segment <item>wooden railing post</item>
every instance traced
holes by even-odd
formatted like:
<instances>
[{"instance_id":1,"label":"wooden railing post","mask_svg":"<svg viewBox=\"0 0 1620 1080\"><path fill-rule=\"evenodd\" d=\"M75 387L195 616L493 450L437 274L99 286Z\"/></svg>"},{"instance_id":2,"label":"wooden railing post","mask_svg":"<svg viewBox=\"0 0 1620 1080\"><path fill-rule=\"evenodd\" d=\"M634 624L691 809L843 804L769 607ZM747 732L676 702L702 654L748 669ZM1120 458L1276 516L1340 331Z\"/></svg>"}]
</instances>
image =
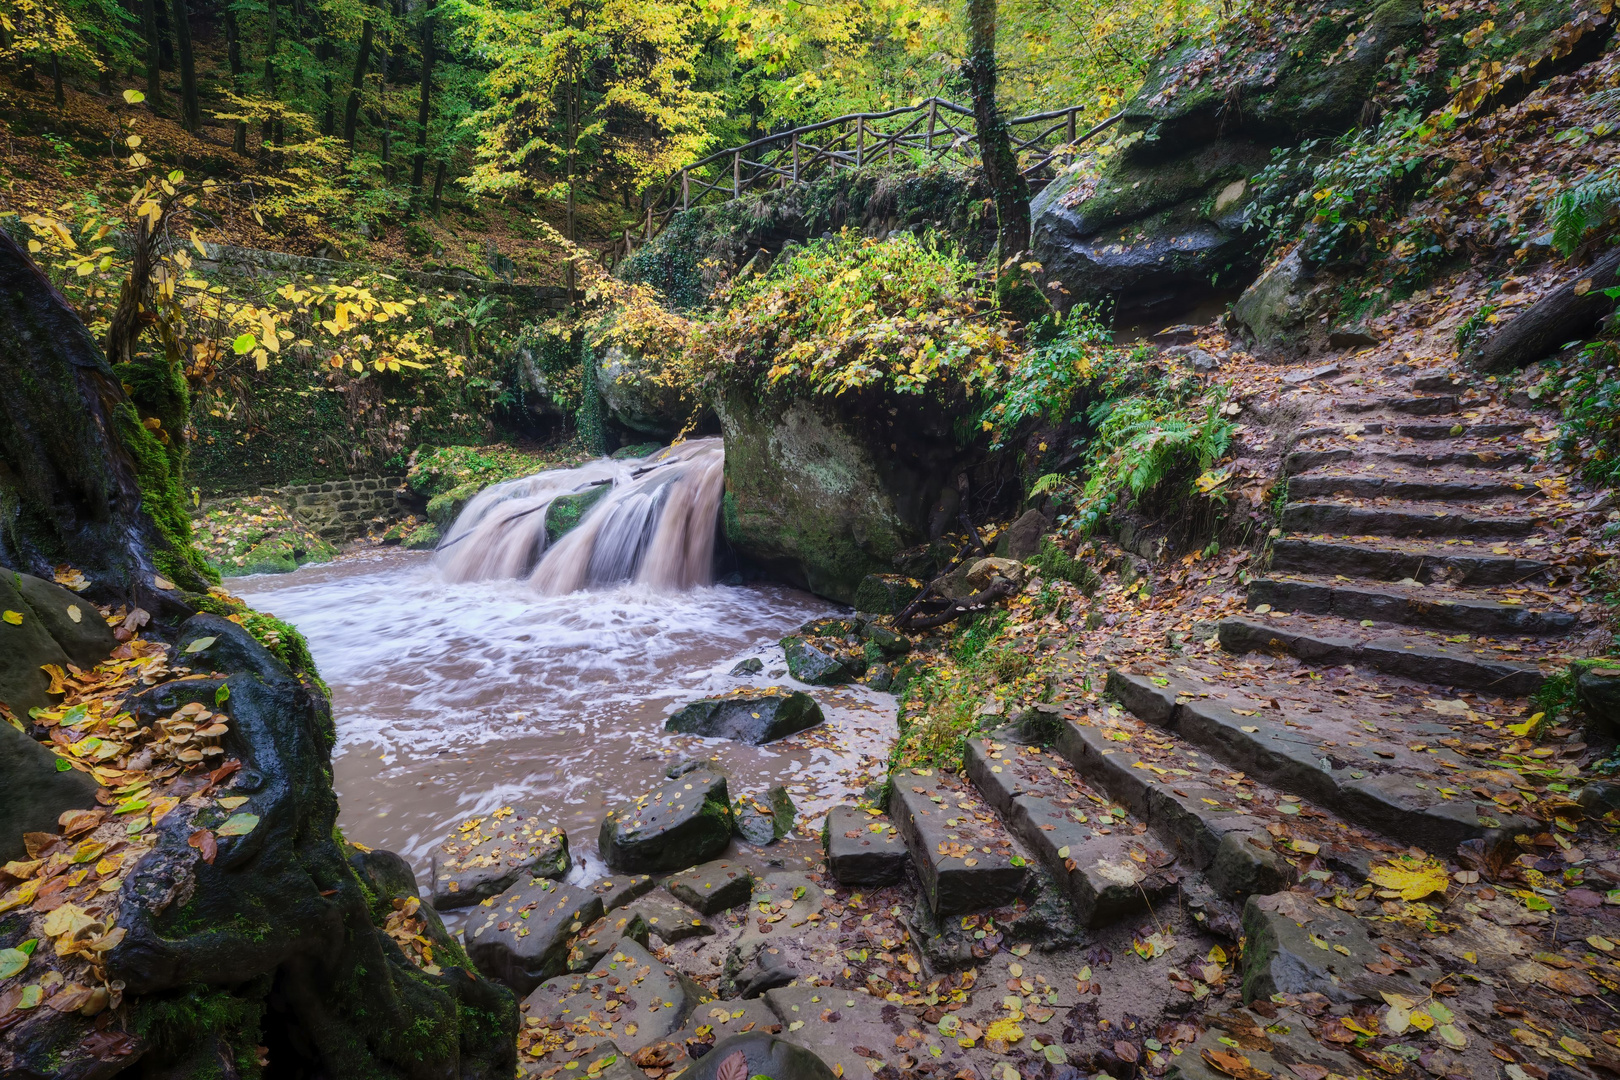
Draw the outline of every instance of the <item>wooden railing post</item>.
<instances>
[{"instance_id":1,"label":"wooden railing post","mask_svg":"<svg viewBox=\"0 0 1620 1080\"><path fill-rule=\"evenodd\" d=\"M646 211L645 220L645 239L651 241L653 233L653 209L651 203L647 203L645 210Z\"/></svg>"},{"instance_id":2,"label":"wooden railing post","mask_svg":"<svg viewBox=\"0 0 1620 1080\"><path fill-rule=\"evenodd\" d=\"M1077 136L1076 125L1076 110L1072 109L1068 112L1066 136L1069 147L1069 164L1073 164L1077 157L1077 149L1074 145Z\"/></svg>"},{"instance_id":3,"label":"wooden railing post","mask_svg":"<svg viewBox=\"0 0 1620 1080\"><path fill-rule=\"evenodd\" d=\"M682 207L683 211L689 209L690 203L690 179L688 170L682 169Z\"/></svg>"},{"instance_id":4,"label":"wooden railing post","mask_svg":"<svg viewBox=\"0 0 1620 1080\"><path fill-rule=\"evenodd\" d=\"M733 156L733 199L740 197L740 166L741 156L740 151L734 151Z\"/></svg>"},{"instance_id":5,"label":"wooden railing post","mask_svg":"<svg viewBox=\"0 0 1620 1080\"><path fill-rule=\"evenodd\" d=\"M864 163L864 142L865 128L864 117L857 117L856 166L858 168L862 167Z\"/></svg>"},{"instance_id":6,"label":"wooden railing post","mask_svg":"<svg viewBox=\"0 0 1620 1080\"><path fill-rule=\"evenodd\" d=\"M799 138L799 134L796 129L792 135L792 183L797 184L799 180L799 157L800 151Z\"/></svg>"},{"instance_id":7,"label":"wooden railing post","mask_svg":"<svg viewBox=\"0 0 1620 1080\"><path fill-rule=\"evenodd\" d=\"M931 156L934 146L934 134L937 118L937 99L931 98L929 102L929 114L926 147Z\"/></svg>"}]
</instances>

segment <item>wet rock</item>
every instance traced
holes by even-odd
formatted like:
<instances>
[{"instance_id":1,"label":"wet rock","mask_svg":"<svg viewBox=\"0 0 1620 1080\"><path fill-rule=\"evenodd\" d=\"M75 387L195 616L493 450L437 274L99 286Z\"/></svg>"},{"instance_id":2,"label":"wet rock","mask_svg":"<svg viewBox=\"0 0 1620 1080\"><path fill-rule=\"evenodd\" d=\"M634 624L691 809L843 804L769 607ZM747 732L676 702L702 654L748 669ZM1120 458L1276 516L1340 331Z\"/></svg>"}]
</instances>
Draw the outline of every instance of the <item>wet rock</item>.
<instances>
[{"instance_id":1,"label":"wet rock","mask_svg":"<svg viewBox=\"0 0 1620 1080\"><path fill-rule=\"evenodd\" d=\"M893 688L895 681L895 671L888 663L880 663L870 667L863 681L872 689L881 692L888 692Z\"/></svg>"},{"instance_id":2,"label":"wet rock","mask_svg":"<svg viewBox=\"0 0 1620 1080\"><path fill-rule=\"evenodd\" d=\"M1222 836L1213 861L1205 872L1211 885L1220 896L1231 897L1269 893L1285 887L1293 881L1292 871L1282 856L1271 847L1269 834L1258 831L1250 832L1230 831Z\"/></svg>"},{"instance_id":3,"label":"wet rock","mask_svg":"<svg viewBox=\"0 0 1620 1080\"><path fill-rule=\"evenodd\" d=\"M1575 799L1591 817L1602 818L1612 812L1620 811L1620 784L1612 781L1593 781L1583 785Z\"/></svg>"},{"instance_id":4,"label":"wet rock","mask_svg":"<svg viewBox=\"0 0 1620 1080\"><path fill-rule=\"evenodd\" d=\"M661 362L615 343L602 352L597 359L595 374L603 412L606 419L631 431L664 439L674 438L695 416L701 418L710 417L709 407L696 397L685 394L670 380L663 378Z\"/></svg>"},{"instance_id":5,"label":"wet rock","mask_svg":"<svg viewBox=\"0 0 1620 1080\"><path fill-rule=\"evenodd\" d=\"M615 869L646 873L661 873L682 870L718 856L729 844L734 825L725 775L705 768L681 775L632 802L610 810L601 827L598 846L606 863Z\"/></svg>"},{"instance_id":6,"label":"wet rock","mask_svg":"<svg viewBox=\"0 0 1620 1080\"><path fill-rule=\"evenodd\" d=\"M758 657L751 657L737 663L728 673L734 677L741 677L758 674L763 670L763 662Z\"/></svg>"},{"instance_id":7,"label":"wet rock","mask_svg":"<svg viewBox=\"0 0 1620 1080\"><path fill-rule=\"evenodd\" d=\"M718 1080L733 1075L726 1063L740 1053L746 1065L746 1076L767 1076L775 1080L834 1080L838 1075L816 1055L800 1045L772 1035L756 1031L729 1037L719 1042L698 1062L689 1075L692 1080Z\"/></svg>"},{"instance_id":8,"label":"wet rock","mask_svg":"<svg viewBox=\"0 0 1620 1080\"><path fill-rule=\"evenodd\" d=\"M1286 891L1267 896L1251 895L1244 908L1243 995L1245 1003L1280 993L1296 996L1317 992L1334 1001L1377 1000L1382 991L1404 993L1420 1001L1427 994L1411 975L1378 976L1366 968L1387 958L1369 934L1366 924L1351 914L1318 902L1314 896L1304 891Z\"/></svg>"},{"instance_id":9,"label":"wet rock","mask_svg":"<svg viewBox=\"0 0 1620 1080\"><path fill-rule=\"evenodd\" d=\"M922 586L915 578L893 574L868 574L859 584L853 602L857 610L877 614L897 614L912 600Z\"/></svg>"},{"instance_id":10,"label":"wet rock","mask_svg":"<svg viewBox=\"0 0 1620 1080\"><path fill-rule=\"evenodd\" d=\"M545 520L547 544L556 543L563 536L577 526L584 515L602 499L612 488L611 483L603 482L579 492L559 496L552 501L546 511Z\"/></svg>"},{"instance_id":11,"label":"wet rock","mask_svg":"<svg viewBox=\"0 0 1620 1080\"><path fill-rule=\"evenodd\" d=\"M691 938L711 936L715 933L714 927L696 911L660 893L653 893L632 901L624 910L635 913L643 919L653 934L666 944L674 944Z\"/></svg>"},{"instance_id":12,"label":"wet rock","mask_svg":"<svg viewBox=\"0 0 1620 1080\"><path fill-rule=\"evenodd\" d=\"M748 842L757 846L766 846L790 834L796 815L796 808L785 786L777 785L768 790L763 800L750 796L740 796L734 807L737 834Z\"/></svg>"},{"instance_id":13,"label":"wet rock","mask_svg":"<svg viewBox=\"0 0 1620 1080\"><path fill-rule=\"evenodd\" d=\"M769 692L705 699L687 704L666 720L665 727L668 731L714 738L725 738L754 745L771 742L822 723L825 719L819 704L808 694L801 692L782 693L771 687Z\"/></svg>"},{"instance_id":14,"label":"wet rock","mask_svg":"<svg viewBox=\"0 0 1620 1080\"><path fill-rule=\"evenodd\" d=\"M578 934L568 952L568 971L573 972L585 972L590 970L611 950L623 940L633 941L645 948L649 948L650 926L640 913L631 908L625 908L604 915L588 926Z\"/></svg>"},{"instance_id":15,"label":"wet rock","mask_svg":"<svg viewBox=\"0 0 1620 1080\"><path fill-rule=\"evenodd\" d=\"M1010 559L990 557L977 560L969 565L965 583L974 593L988 588L993 580L998 577L1005 579L1016 588L1022 588L1027 572L1023 564Z\"/></svg>"},{"instance_id":16,"label":"wet rock","mask_svg":"<svg viewBox=\"0 0 1620 1080\"><path fill-rule=\"evenodd\" d=\"M908 654L912 648L910 640L904 636L874 621L867 620L862 623L859 630L860 637L878 648L885 657L896 657Z\"/></svg>"},{"instance_id":17,"label":"wet rock","mask_svg":"<svg viewBox=\"0 0 1620 1080\"><path fill-rule=\"evenodd\" d=\"M578 1051L612 1041L624 1054L633 1055L644 1047L666 1040L680 1029L705 995L693 981L671 969L634 941L619 941L588 973L553 978L535 988L522 1004L524 1014L561 1033L553 1058L540 1058L556 1064L575 1059Z\"/></svg>"},{"instance_id":18,"label":"wet rock","mask_svg":"<svg viewBox=\"0 0 1620 1080\"><path fill-rule=\"evenodd\" d=\"M467 952L480 970L522 994L527 994L543 981L567 972L568 940L603 915L602 898L583 890L547 879L536 879L511 888L475 912L464 933L468 942Z\"/></svg>"},{"instance_id":19,"label":"wet rock","mask_svg":"<svg viewBox=\"0 0 1620 1080\"><path fill-rule=\"evenodd\" d=\"M869 995L845 989L795 986L769 991L765 996L766 1003L783 1023L782 1037L810 1051L845 1078L870 1077L874 1071L866 1062L883 1062L892 1059L896 1029L885 1018L885 1004ZM953 1063L961 1058L961 1050L950 1040L945 1041L948 1051L938 1064ZM909 1014L891 1013L899 1020L911 1020ZM939 1071L947 1077L958 1071L953 1067Z\"/></svg>"},{"instance_id":20,"label":"wet rock","mask_svg":"<svg viewBox=\"0 0 1620 1080\"><path fill-rule=\"evenodd\" d=\"M773 1012L760 1000L735 1000L722 1003L711 1002L700 1003L683 1028L661 1043L653 1044L641 1052L637 1062L645 1068L664 1068L667 1074L681 1069L686 1064L705 1058L716 1044L739 1034L752 1032L764 1035L780 1034L783 1026Z\"/></svg>"},{"instance_id":21,"label":"wet rock","mask_svg":"<svg viewBox=\"0 0 1620 1080\"><path fill-rule=\"evenodd\" d=\"M855 807L842 806L831 809L824 822L822 839L829 872L842 885L878 887L902 880L909 855L896 827L882 813L870 814Z\"/></svg>"},{"instance_id":22,"label":"wet rock","mask_svg":"<svg viewBox=\"0 0 1620 1080\"><path fill-rule=\"evenodd\" d=\"M51 698L46 692L51 682L41 669L43 665L54 664L65 669L70 658L52 636L43 620L35 613L15 584L15 574L0 572L0 612L11 612L20 617L20 622L9 618L0 621L0 698L18 718L26 717L29 709L51 705ZM89 616L99 620L100 616L93 607L89 607Z\"/></svg>"},{"instance_id":23,"label":"wet rock","mask_svg":"<svg viewBox=\"0 0 1620 1080\"><path fill-rule=\"evenodd\" d=\"M602 879L593 883L588 887L589 891L601 898L605 911L611 912L649 893L654 887L655 883L653 878L647 875L621 875Z\"/></svg>"},{"instance_id":24,"label":"wet rock","mask_svg":"<svg viewBox=\"0 0 1620 1080\"><path fill-rule=\"evenodd\" d=\"M713 915L746 903L753 890L754 881L751 871L741 864L728 861L714 861L673 876L665 882L665 887L673 897L704 915Z\"/></svg>"},{"instance_id":25,"label":"wet rock","mask_svg":"<svg viewBox=\"0 0 1620 1080\"><path fill-rule=\"evenodd\" d=\"M88 774L72 769L61 771L57 766L62 759L27 735L0 720L0 862L27 859L23 836L31 832L56 833L60 815L69 810L96 808L98 786Z\"/></svg>"},{"instance_id":26,"label":"wet rock","mask_svg":"<svg viewBox=\"0 0 1620 1080\"><path fill-rule=\"evenodd\" d=\"M736 952L745 962L754 959L762 946L780 941L784 938L796 939L808 924L815 922L825 906L827 897L825 890L807 874L786 871L768 874L756 881L748 902L746 926L736 945Z\"/></svg>"},{"instance_id":27,"label":"wet rock","mask_svg":"<svg viewBox=\"0 0 1620 1080\"><path fill-rule=\"evenodd\" d=\"M86 671L107 657L118 645L117 639L95 606L71 591L52 582L27 574L10 575L24 600L43 624L46 630L76 666Z\"/></svg>"},{"instance_id":28,"label":"wet rock","mask_svg":"<svg viewBox=\"0 0 1620 1080\"><path fill-rule=\"evenodd\" d=\"M452 830L429 858L432 905L441 910L467 906L503 892L525 873L534 878L562 878L572 866L565 832L553 823L516 812L510 807L501 807L490 813L470 818Z\"/></svg>"},{"instance_id":29,"label":"wet rock","mask_svg":"<svg viewBox=\"0 0 1620 1080\"><path fill-rule=\"evenodd\" d=\"M1034 556L1040 552L1042 538L1051 526L1044 513L1034 508L1026 511L1009 526L997 540L996 552L1000 556L1021 562Z\"/></svg>"},{"instance_id":30,"label":"wet rock","mask_svg":"<svg viewBox=\"0 0 1620 1080\"><path fill-rule=\"evenodd\" d=\"M853 681L854 675L843 661L833 656L797 635L784 638L781 642L786 658L790 675L798 681L812 685L835 685Z\"/></svg>"},{"instance_id":31,"label":"wet rock","mask_svg":"<svg viewBox=\"0 0 1620 1080\"><path fill-rule=\"evenodd\" d=\"M1611 738L1620 735L1620 664L1607 664L1600 661L1592 664L1578 667L1576 677L1576 697L1586 714L1590 726L1595 732Z\"/></svg>"}]
</instances>

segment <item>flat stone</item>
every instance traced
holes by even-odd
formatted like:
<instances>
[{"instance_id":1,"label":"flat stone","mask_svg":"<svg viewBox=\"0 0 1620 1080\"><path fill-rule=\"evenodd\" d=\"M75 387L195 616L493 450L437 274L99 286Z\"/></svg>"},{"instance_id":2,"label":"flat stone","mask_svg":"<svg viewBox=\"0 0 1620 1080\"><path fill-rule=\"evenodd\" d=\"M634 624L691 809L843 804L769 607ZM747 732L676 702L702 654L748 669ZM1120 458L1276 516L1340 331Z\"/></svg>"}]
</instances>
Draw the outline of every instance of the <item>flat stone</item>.
<instances>
[{"instance_id":1,"label":"flat stone","mask_svg":"<svg viewBox=\"0 0 1620 1080\"><path fill-rule=\"evenodd\" d=\"M725 775L709 769L701 769L676 777L632 802L609 811L600 830L599 849L606 863L614 869L646 873L676 872L718 856L728 846L734 825Z\"/></svg>"},{"instance_id":2,"label":"flat stone","mask_svg":"<svg viewBox=\"0 0 1620 1080\"><path fill-rule=\"evenodd\" d=\"M566 1060L575 1064L579 1071L565 1074L571 1076L590 1077L594 1080L645 1080L645 1074L633 1064L629 1057L610 1039L584 1040L575 1049L586 1051L576 1057L573 1052L566 1055ZM541 1077L562 1067L548 1056L538 1060L520 1055L519 1073L522 1078ZM530 1029L520 1033L520 1048L525 1038L544 1037L554 1034L548 1029Z\"/></svg>"},{"instance_id":3,"label":"flat stone","mask_svg":"<svg viewBox=\"0 0 1620 1080\"><path fill-rule=\"evenodd\" d=\"M556 1034L553 1063L571 1060L579 1048L611 1039L624 1053L633 1057L642 1048L665 1040L681 1029L694 1009L708 998L693 981L661 963L639 944L621 940L587 973L553 978L536 987L521 1004L525 1017L541 1019L542 1026ZM578 1040L573 1051L565 1049L567 1042Z\"/></svg>"},{"instance_id":4,"label":"flat stone","mask_svg":"<svg viewBox=\"0 0 1620 1080\"><path fill-rule=\"evenodd\" d=\"M1426 583L1442 579L1472 586L1514 584L1545 575L1552 567L1545 561L1464 551L1440 544L1419 546L1414 550L1302 537L1278 538L1273 544L1271 569L1302 574L1337 575L1394 581L1408 578Z\"/></svg>"},{"instance_id":5,"label":"flat stone","mask_svg":"<svg viewBox=\"0 0 1620 1080\"><path fill-rule=\"evenodd\" d=\"M601 898L583 890L547 879L534 879L517 885L481 905L486 910L474 911L464 932L468 954L480 970L522 994L527 994L542 982L567 971L568 940L603 915Z\"/></svg>"},{"instance_id":6,"label":"flat stone","mask_svg":"<svg viewBox=\"0 0 1620 1080\"><path fill-rule=\"evenodd\" d=\"M839 806L829 811L823 827L822 840L829 871L835 880L846 886L879 887L901 881L909 855L897 828L884 814L867 812L851 806Z\"/></svg>"},{"instance_id":7,"label":"flat stone","mask_svg":"<svg viewBox=\"0 0 1620 1080\"><path fill-rule=\"evenodd\" d=\"M711 1051L700 1059L689 1075L692 1080L718 1080L732 1076L730 1061L740 1055L746 1066L740 1075L769 1077L773 1080L834 1080L838 1077L854 1075L847 1073L835 1073L820 1057L796 1043L762 1032L758 1031L729 1037L715 1044Z\"/></svg>"},{"instance_id":8,"label":"flat stone","mask_svg":"<svg viewBox=\"0 0 1620 1080\"><path fill-rule=\"evenodd\" d=\"M1296 499L1337 496L1369 499L1382 498L1406 501L1463 501L1484 500L1513 494L1520 489L1507 479L1468 481L1441 479L1429 480L1387 477L1375 474L1308 474L1290 478L1288 482L1289 497Z\"/></svg>"},{"instance_id":9,"label":"flat stone","mask_svg":"<svg viewBox=\"0 0 1620 1080\"><path fill-rule=\"evenodd\" d=\"M434 849L429 861L432 904L441 910L471 905L504 891L524 873L534 878L562 878L572 866L566 834L555 823L502 806L492 812L470 818L451 830L449 836Z\"/></svg>"},{"instance_id":10,"label":"flat stone","mask_svg":"<svg viewBox=\"0 0 1620 1080\"><path fill-rule=\"evenodd\" d=\"M746 795L739 797L733 807L737 834L748 842L757 846L766 846L790 835L796 815L796 808L785 786L777 785L771 788L762 799Z\"/></svg>"},{"instance_id":11,"label":"flat stone","mask_svg":"<svg viewBox=\"0 0 1620 1080\"><path fill-rule=\"evenodd\" d=\"M724 738L755 745L771 742L821 724L825 718L820 706L811 696L803 692L784 692L772 686L764 690L695 701L684 706L666 720L665 730L711 738Z\"/></svg>"},{"instance_id":12,"label":"flat stone","mask_svg":"<svg viewBox=\"0 0 1620 1080\"><path fill-rule=\"evenodd\" d=\"M783 1024L782 1037L810 1050L847 1080L870 1078L874 1071L868 1064L890 1062L896 1055L894 1038L910 1028L925 1029L919 1018L864 993L828 987L791 986L766 992L765 1001ZM929 1041L942 1049L938 1058L921 1048L920 1059L936 1063L936 1075L952 1076L968 1058L957 1042L928 1031Z\"/></svg>"},{"instance_id":13,"label":"flat stone","mask_svg":"<svg viewBox=\"0 0 1620 1080\"><path fill-rule=\"evenodd\" d=\"M1525 634L1554 635L1566 632L1578 622L1576 614L1559 609L1502 604L1493 599L1473 598L1443 591L1425 595L1421 591L1379 587L1373 584L1348 584L1330 580L1258 578L1249 583L1247 597L1251 609L1265 603L1277 610L1334 615L1347 619L1389 622L1455 632L1468 632L1495 636Z\"/></svg>"},{"instance_id":14,"label":"flat stone","mask_svg":"<svg viewBox=\"0 0 1620 1080\"><path fill-rule=\"evenodd\" d=\"M715 933L714 927L696 911L661 893L652 893L631 902L624 910L639 915L647 924L652 934L666 944L674 944L691 938L711 936Z\"/></svg>"},{"instance_id":15,"label":"flat stone","mask_svg":"<svg viewBox=\"0 0 1620 1080\"><path fill-rule=\"evenodd\" d=\"M963 783L911 769L895 775L889 810L916 864L921 891L936 917L990 909L1008 904L1022 894L1030 877L1005 827L979 796Z\"/></svg>"},{"instance_id":16,"label":"flat stone","mask_svg":"<svg viewBox=\"0 0 1620 1080\"><path fill-rule=\"evenodd\" d=\"M634 941L644 948L649 948L650 927L634 908L622 908L606 914L585 928L574 938L568 954L568 971L573 972L590 971L613 948L622 940Z\"/></svg>"},{"instance_id":17,"label":"flat stone","mask_svg":"<svg viewBox=\"0 0 1620 1080\"><path fill-rule=\"evenodd\" d=\"M745 961L753 959L761 946L777 942L786 937L798 939L804 928L818 922L826 905L827 895L822 886L803 873L785 871L768 874L755 881L746 912L747 923L737 942L736 951Z\"/></svg>"},{"instance_id":18,"label":"flat stone","mask_svg":"<svg viewBox=\"0 0 1620 1080\"><path fill-rule=\"evenodd\" d=\"M711 915L737 907L747 902L754 888L752 872L743 864L721 860L699 865L669 878L664 886L675 898L703 915Z\"/></svg>"},{"instance_id":19,"label":"flat stone","mask_svg":"<svg viewBox=\"0 0 1620 1080\"><path fill-rule=\"evenodd\" d=\"M1311 381L1336 377L1344 372L1338 364L1331 364L1301 371L1288 372L1282 376L1284 382L1293 385L1301 385Z\"/></svg>"},{"instance_id":20,"label":"flat stone","mask_svg":"<svg viewBox=\"0 0 1620 1080\"><path fill-rule=\"evenodd\" d=\"M87 671L108 656L119 644L95 605L62 586L28 574L18 574L13 578L23 598L73 664Z\"/></svg>"},{"instance_id":21,"label":"flat stone","mask_svg":"<svg viewBox=\"0 0 1620 1080\"><path fill-rule=\"evenodd\" d=\"M17 718L26 718L30 709L49 706L52 698L46 693L51 681L41 669L42 665L55 664L65 669L70 659L50 633L45 623L32 609L16 586L13 573L0 573L0 611L11 611L21 616L21 621L0 620L0 702L6 703ZM88 617L99 619L99 614L94 607L86 604Z\"/></svg>"},{"instance_id":22,"label":"flat stone","mask_svg":"<svg viewBox=\"0 0 1620 1080\"><path fill-rule=\"evenodd\" d=\"M1535 529L1534 520L1527 516L1492 516L1458 512L1437 516L1429 509L1406 509L1379 507L1361 507L1335 502L1296 502L1285 505L1281 525L1286 532L1325 533L1336 535L1376 535L1406 537L1513 537L1530 535Z\"/></svg>"},{"instance_id":23,"label":"flat stone","mask_svg":"<svg viewBox=\"0 0 1620 1080\"><path fill-rule=\"evenodd\" d=\"M730 670L729 674L734 677L742 677L760 673L763 669L763 662L758 657L750 657L739 662Z\"/></svg>"},{"instance_id":24,"label":"flat stone","mask_svg":"<svg viewBox=\"0 0 1620 1080\"><path fill-rule=\"evenodd\" d=\"M766 1036L778 1035L783 1027L773 1012L760 1000L699 1003L682 1029L661 1042L650 1045L639 1052L635 1063L645 1069L661 1068L671 1072L707 1057L715 1045L740 1035L755 1033Z\"/></svg>"},{"instance_id":25,"label":"flat stone","mask_svg":"<svg viewBox=\"0 0 1620 1080\"><path fill-rule=\"evenodd\" d=\"M1107 801L1092 791L1059 755L1016 744L1004 731L993 740L969 739L965 766L979 791L1068 893L1080 926L1097 927L1142 909L1174 889L1177 877L1166 870L1176 858L1137 839L1128 816L1122 820L1105 809ZM1106 821L1109 832L1100 832Z\"/></svg>"},{"instance_id":26,"label":"flat stone","mask_svg":"<svg viewBox=\"0 0 1620 1080\"><path fill-rule=\"evenodd\" d=\"M1318 1030L1315 1020L1304 1012L1283 1006L1276 1008L1274 1017L1240 1009L1224 1012L1211 1009L1204 1023L1208 1029L1172 1060L1164 1080L1231 1080L1230 1074L1216 1069L1210 1062L1217 1055L1237 1054L1258 1072L1280 1079L1310 1074L1312 1065L1327 1070L1326 1075L1358 1077L1368 1074L1365 1065L1314 1038L1310 1032ZM1407 1070L1403 1075L1409 1079L1416 1070Z\"/></svg>"},{"instance_id":27,"label":"flat stone","mask_svg":"<svg viewBox=\"0 0 1620 1080\"><path fill-rule=\"evenodd\" d=\"M98 786L88 773L72 769L63 771L58 768L59 756L7 722L0 721L0 862L21 861L28 857L23 835L33 832L57 834L59 816L67 810L96 808Z\"/></svg>"},{"instance_id":28,"label":"flat stone","mask_svg":"<svg viewBox=\"0 0 1620 1080\"><path fill-rule=\"evenodd\" d=\"M795 635L781 639L790 675L798 681L812 685L835 685L852 681L856 675L840 660L807 641L802 637Z\"/></svg>"},{"instance_id":29,"label":"flat stone","mask_svg":"<svg viewBox=\"0 0 1620 1080\"><path fill-rule=\"evenodd\" d=\"M613 911L650 892L656 884L650 875L616 875L601 879L588 886L588 890L601 898L605 911Z\"/></svg>"},{"instance_id":30,"label":"flat stone","mask_svg":"<svg viewBox=\"0 0 1620 1080\"><path fill-rule=\"evenodd\" d=\"M1369 971L1366 965L1387 959L1371 936L1365 923L1354 915L1322 903L1305 891L1289 891L1274 894L1249 896L1243 912L1243 927L1246 941L1242 961L1244 1003L1281 993L1296 996L1317 992L1341 1004L1359 1000L1378 1001L1382 992L1400 993L1419 1001L1429 994L1411 974L1381 976Z\"/></svg>"}]
</instances>

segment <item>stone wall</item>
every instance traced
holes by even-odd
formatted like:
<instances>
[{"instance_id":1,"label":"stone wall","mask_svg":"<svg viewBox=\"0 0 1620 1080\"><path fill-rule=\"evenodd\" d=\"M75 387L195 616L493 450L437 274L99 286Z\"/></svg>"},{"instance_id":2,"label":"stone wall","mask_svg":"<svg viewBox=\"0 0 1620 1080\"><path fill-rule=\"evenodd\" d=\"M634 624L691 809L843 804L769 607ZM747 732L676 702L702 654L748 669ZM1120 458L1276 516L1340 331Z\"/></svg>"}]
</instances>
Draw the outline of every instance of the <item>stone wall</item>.
<instances>
[{"instance_id":1,"label":"stone wall","mask_svg":"<svg viewBox=\"0 0 1620 1080\"><path fill-rule=\"evenodd\" d=\"M322 482L263 489L261 494L275 498L287 505L295 516L316 534L330 541L340 542L362 536L367 524L379 516L390 520L419 511L418 500L406 489L404 476L385 476Z\"/></svg>"}]
</instances>

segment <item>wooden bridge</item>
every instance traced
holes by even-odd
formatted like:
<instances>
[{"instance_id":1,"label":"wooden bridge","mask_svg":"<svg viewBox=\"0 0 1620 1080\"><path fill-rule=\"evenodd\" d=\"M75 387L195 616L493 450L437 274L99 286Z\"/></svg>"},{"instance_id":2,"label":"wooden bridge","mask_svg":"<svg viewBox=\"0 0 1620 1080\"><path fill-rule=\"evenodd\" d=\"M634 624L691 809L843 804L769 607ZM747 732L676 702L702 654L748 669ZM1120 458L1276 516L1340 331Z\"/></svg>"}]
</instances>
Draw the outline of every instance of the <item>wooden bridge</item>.
<instances>
[{"instance_id":1,"label":"wooden bridge","mask_svg":"<svg viewBox=\"0 0 1620 1080\"><path fill-rule=\"evenodd\" d=\"M841 170L908 161L919 167L930 162L947 160L978 167L977 138L972 109L933 96L911 106L875 113L855 113L772 134L714 153L680 170L646 200L642 227L629 227L603 254L610 265L658 235L676 214L695 206L728 202L749 193L806 182ZM1078 156L1078 147L1119 120L1119 112L1082 132L1076 129L1082 108L1075 106L1010 119L1013 146L1020 156L1021 172L1037 191Z\"/></svg>"}]
</instances>

